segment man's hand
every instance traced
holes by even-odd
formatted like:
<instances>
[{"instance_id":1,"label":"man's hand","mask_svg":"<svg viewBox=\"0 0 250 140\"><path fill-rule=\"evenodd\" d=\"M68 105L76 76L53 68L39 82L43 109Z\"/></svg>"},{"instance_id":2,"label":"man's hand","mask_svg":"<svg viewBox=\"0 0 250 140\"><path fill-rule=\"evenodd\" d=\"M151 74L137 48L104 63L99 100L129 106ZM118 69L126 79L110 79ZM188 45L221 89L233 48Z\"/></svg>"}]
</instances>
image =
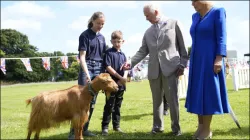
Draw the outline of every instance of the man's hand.
<instances>
[{"instance_id":1,"label":"man's hand","mask_svg":"<svg viewBox=\"0 0 250 140\"><path fill-rule=\"evenodd\" d=\"M176 76L178 77L184 74L184 66L180 65L179 66L176 72Z\"/></svg>"},{"instance_id":2,"label":"man's hand","mask_svg":"<svg viewBox=\"0 0 250 140\"><path fill-rule=\"evenodd\" d=\"M130 64L126 62L121 66L121 69L126 70L130 70L131 68L131 64Z\"/></svg>"}]
</instances>

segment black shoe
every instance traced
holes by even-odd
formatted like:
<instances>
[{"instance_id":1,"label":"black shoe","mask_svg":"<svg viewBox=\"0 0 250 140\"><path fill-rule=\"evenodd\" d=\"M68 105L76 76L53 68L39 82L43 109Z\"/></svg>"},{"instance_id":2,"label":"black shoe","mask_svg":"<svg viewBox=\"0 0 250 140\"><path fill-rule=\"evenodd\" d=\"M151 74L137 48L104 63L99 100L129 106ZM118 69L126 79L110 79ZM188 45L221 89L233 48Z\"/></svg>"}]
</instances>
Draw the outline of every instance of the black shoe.
<instances>
[{"instance_id":1,"label":"black shoe","mask_svg":"<svg viewBox=\"0 0 250 140\"><path fill-rule=\"evenodd\" d=\"M178 132L173 132L171 133L175 136L181 136L182 135L181 131L176 131Z\"/></svg>"},{"instance_id":2,"label":"black shoe","mask_svg":"<svg viewBox=\"0 0 250 140\"><path fill-rule=\"evenodd\" d=\"M164 130L162 130L158 128L154 128L151 130L151 134L162 133L163 133Z\"/></svg>"},{"instance_id":3,"label":"black shoe","mask_svg":"<svg viewBox=\"0 0 250 140\"><path fill-rule=\"evenodd\" d=\"M113 128L113 130L121 133L125 133L120 129L122 128Z\"/></svg>"},{"instance_id":4,"label":"black shoe","mask_svg":"<svg viewBox=\"0 0 250 140\"><path fill-rule=\"evenodd\" d=\"M106 128L102 129L102 134L103 136L107 136L108 134L108 130L109 129Z\"/></svg>"},{"instance_id":5,"label":"black shoe","mask_svg":"<svg viewBox=\"0 0 250 140\"><path fill-rule=\"evenodd\" d=\"M83 136L95 137L96 135L87 130L85 131L83 131L82 135L83 133Z\"/></svg>"},{"instance_id":6,"label":"black shoe","mask_svg":"<svg viewBox=\"0 0 250 140\"><path fill-rule=\"evenodd\" d=\"M163 114L166 116L169 114L167 110L164 110Z\"/></svg>"},{"instance_id":7,"label":"black shoe","mask_svg":"<svg viewBox=\"0 0 250 140\"><path fill-rule=\"evenodd\" d=\"M68 140L74 140L75 139L74 130L75 129L71 128L69 133L68 136Z\"/></svg>"}]
</instances>

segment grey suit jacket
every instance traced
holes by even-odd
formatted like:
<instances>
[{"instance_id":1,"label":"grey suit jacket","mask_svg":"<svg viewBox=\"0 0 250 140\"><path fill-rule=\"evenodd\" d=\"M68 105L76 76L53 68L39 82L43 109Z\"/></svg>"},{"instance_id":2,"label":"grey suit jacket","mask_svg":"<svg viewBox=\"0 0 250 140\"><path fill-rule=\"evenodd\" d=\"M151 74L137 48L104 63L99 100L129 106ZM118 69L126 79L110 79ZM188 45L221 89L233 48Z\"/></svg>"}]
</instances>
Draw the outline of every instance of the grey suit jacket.
<instances>
[{"instance_id":1,"label":"grey suit jacket","mask_svg":"<svg viewBox=\"0 0 250 140\"><path fill-rule=\"evenodd\" d=\"M180 30L178 21L173 19L167 19L165 16L162 21L164 22L160 25L160 30L155 27L157 26L153 25L147 29L143 37L142 44L140 48L132 58L131 61L131 66L133 67L143 59L149 54L148 69L148 79L156 79L159 74L159 70L160 68L164 76L168 76L174 73L177 69L180 64L186 67L188 58L187 50L186 50L181 30Z\"/></svg>"}]
</instances>

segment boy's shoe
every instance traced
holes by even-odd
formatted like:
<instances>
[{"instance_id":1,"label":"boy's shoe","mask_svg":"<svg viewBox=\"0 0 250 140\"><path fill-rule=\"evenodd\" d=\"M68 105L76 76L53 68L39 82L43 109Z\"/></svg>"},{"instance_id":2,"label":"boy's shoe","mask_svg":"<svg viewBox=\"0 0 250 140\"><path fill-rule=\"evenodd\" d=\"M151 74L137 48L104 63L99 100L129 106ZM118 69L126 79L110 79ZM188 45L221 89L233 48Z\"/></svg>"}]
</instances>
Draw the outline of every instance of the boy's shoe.
<instances>
[{"instance_id":1,"label":"boy's shoe","mask_svg":"<svg viewBox=\"0 0 250 140\"><path fill-rule=\"evenodd\" d=\"M180 131L176 131L178 132L173 132L171 133L175 136L181 136L182 134L182 132Z\"/></svg>"},{"instance_id":2,"label":"boy's shoe","mask_svg":"<svg viewBox=\"0 0 250 140\"><path fill-rule=\"evenodd\" d=\"M153 134L159 133L163 133L164 131L164 130L157 128L153 128L150 133Z\"/></svg>"},{"instance_id":3,"label":"boy's shoe","mask_svg":"<svg viewBox=\"0 0 250 140\"><path fill-rule=\"evenodd\" d=\"M163 114L166 116L169 114L168 111L169 110L164 110Z\"/></svg>"},{"instance_id":4,"label":"boy's shoe","mask_svg":"<svg viewBox=\"0 0 250 140\"><path fill-rule=\"evenodd\" d=\"M122 128L113 128L113 130L121 133L125 133L120 129Z\"/></svg>"},{"instance_id":5,"label":"boy's shoe","mask_svg":"<svg viewBox=\"0 0 250 140\"><path fill-rule=\"evenodd\" d=\"M68 140L76 139L75 138L74 131L75 130L71 128L68 136ZM87 130L85 131L83 131L82 134L83 136L87 136L88 138L88 136L91 137L95 137L96 135Z\"/></svg>"},{"instance_id":6,"label":"boy's shoe","mask_svg":"<svg viewBox=\"0 0 250 140\"><path fill-rule=\"evenodd\" d=\"M94 134L87 130L82 132L83 136L87 136L92 137L98 136Z\"/></svg>"},{"instance_id":7,"label":"boy's shoe","mask_svg":"<svg viewBox=\"0 0 250 140\"><path fill-rule=\"evenodd\" d=\"M103 136L107 136L108 134L108 130L109 129L106 128L102 129L102 134Z\"/></svg>"}]
</instances>

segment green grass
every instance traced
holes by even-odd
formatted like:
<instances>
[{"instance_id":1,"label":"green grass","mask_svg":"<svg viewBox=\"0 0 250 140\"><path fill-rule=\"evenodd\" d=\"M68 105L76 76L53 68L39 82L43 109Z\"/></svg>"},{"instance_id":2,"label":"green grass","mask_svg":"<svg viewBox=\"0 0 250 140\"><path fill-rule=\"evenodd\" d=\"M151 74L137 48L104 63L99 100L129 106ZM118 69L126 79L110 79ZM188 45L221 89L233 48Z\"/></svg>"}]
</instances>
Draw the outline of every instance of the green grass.
<instances>
[{"instance_id":1,"label":"green grass","mask_svg":"<svg viewBox=\"0 0 250 140\"><path fill-rule=\"evenodd\" d=\"M149 134L152 127L152 99L148 81L145 80L141 82L132 82L127 84L127 90L124 95L124 99L121 110L121 127L127 134L121 134L113 132L111 122L109 128L110 128L109 135L105 137L101 136L101 126L102 114L105 101L105 96L101 93L98 95L97 102L90 124L89 130L99 135L92 139L174 139L175 137L171 136L170 116L164 116L165 122L165 133L154 135ZM27 134L27 125L31 108L31 106L26 108L25 100L38 94L39 92L67 88L77 83L75 82L71 82L36 84L20 85L1 87L1 139L25 139ZM238 129L229 114L221 115L214 115L211 126L213 132L213 139L249 139L249 89L241 90L237 92L233 91L232 81L230 78L227 85L228 89L229 101L241 125L242 129ZM180 139L191 139L192 135L197 127L197 116L193 114L187 113L185 107L184 109L185 100L180 100L180 123L183 135L177 138ZM41 139L67 139L70 123L66 122L57 127L42 131L40 135Z\"/></svg>"}]
</instances>

